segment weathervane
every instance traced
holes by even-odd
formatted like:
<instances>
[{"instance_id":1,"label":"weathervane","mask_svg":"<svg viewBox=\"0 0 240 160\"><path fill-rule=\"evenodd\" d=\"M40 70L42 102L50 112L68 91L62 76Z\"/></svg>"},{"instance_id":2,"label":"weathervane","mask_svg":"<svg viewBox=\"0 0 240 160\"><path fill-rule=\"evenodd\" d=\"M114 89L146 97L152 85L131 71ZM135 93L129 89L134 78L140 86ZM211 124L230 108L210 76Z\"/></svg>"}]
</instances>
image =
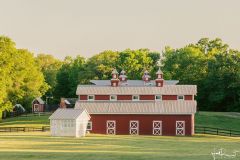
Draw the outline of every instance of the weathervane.
<instances>
[{"instance_id":1,"label":"weathervane","mask_svg":"<svg viewBox=\"0 0 240 160\"><path fill-rule=\"evenodd\" d=\"M163 66L162 62L163 58L162 52L160 52L159 55L159 60L158 60L156 65L159 67L159 71L161 66L162 67Z\"/></svg>"}]
</instances>

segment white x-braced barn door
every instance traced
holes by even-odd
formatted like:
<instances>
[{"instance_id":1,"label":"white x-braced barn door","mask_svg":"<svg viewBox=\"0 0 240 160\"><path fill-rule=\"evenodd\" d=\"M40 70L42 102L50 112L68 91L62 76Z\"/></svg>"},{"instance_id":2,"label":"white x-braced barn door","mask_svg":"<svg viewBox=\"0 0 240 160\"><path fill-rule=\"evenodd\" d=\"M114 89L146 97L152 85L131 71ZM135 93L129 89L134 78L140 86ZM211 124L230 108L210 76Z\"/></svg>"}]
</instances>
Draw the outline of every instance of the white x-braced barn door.
<instances>
[{"instance_id":1,"label":"white x-braced barn door","mask_svg":"<svg viewBox=\"0 0 240 160\"><path fill-rule=\"evenodd\" d=\"M116 122L114 121L109 120L108 122L107 120L106 129L106 133L109 134L116 134Z\"/></svg>"},{"instance_id":2,"label":"white x-braced barn door","mask_svg":"<svg viewBox=\"0 0 240 160\"><path fill-rule=\"evenodd\" d=\"M130 128L129 129L130 135L138 135L139 133L139 122L137 121L130 121Z\"/></svg>"},{"instance_id":3,"label":"white x-braced barn door","mask_svg":"<svg viewBox=\"0 0 240 160\"><path fill-rule=\"evenodd\" d=\"M162 135L162 121L153 121L153 135Z\"/></svg>"},{"instance_id":4,"label":"white x-braced barn door","mask_svg":"<svg viewBox=\"0 0 240 160\"><path fill-rule=\"evenodd\" d=\"M185 121L176 121L176 135L185 135Z\"/></svg>"}]
</instances>

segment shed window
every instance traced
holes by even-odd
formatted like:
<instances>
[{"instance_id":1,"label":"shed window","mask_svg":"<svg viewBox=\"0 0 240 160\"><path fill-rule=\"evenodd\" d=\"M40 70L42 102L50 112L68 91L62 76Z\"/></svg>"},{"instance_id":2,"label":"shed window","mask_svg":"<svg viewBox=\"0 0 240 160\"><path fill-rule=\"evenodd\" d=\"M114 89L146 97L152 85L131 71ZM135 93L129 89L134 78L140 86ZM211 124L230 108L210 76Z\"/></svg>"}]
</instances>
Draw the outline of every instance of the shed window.
<instances>
[{"instance_id":1,"label":"shed window","mask_svg":"<svg viewBox=\"0 0 240 160\"><path fill-rule=\"evenodd\" d=\"M110 98L111 101L116 101L117 100L117 96L115 95L111 95Z\"/></svg>"},{"instance_id":2,"label":"shed window","mask_svg":"<svg viewBox=\"0 0 240 160\"><path fill-rule=\"evenodd\" d=\"M184 96L182 95L178 95L178 100L184 100Z\"/></svg>"},{"instance_id":3,"label":"shed window","mask_svg":"<svg viewBox=\"0 0 240 160\"><path fill-rule=\"evenodd\" d=\"M92 130L92 121L89 121L87 125L87 130Z\"/></svg>"},{"instance_id":4,"label":"shed window","mask_svg":"<svg viewBox=\"0 0 240 160\"><path fill-rule=\"evenodd\" d=\"M89 101L93 101L94 99L94 95L88 95L88 99Z\"/></svg>"},{"instance_id":5,"label":"shed window","mask_svg":"<svg viewBox=\"0 0 240 160\"><path fill-rule=\"evenodd\" d=\"M139 95L133 95L132 98L133 101L138 101L139 99Z\"/></svg>"},{"instance_id":6,"label":"shed window","mask_svg":"<svg viewBox=\"0 0 240 160\"><path fill-rule=\"evenodd\" d=\"M157 101L161 101L162 100L162 96L160 95L155 95L155 100Z\"/></svg>"}]
</instances>

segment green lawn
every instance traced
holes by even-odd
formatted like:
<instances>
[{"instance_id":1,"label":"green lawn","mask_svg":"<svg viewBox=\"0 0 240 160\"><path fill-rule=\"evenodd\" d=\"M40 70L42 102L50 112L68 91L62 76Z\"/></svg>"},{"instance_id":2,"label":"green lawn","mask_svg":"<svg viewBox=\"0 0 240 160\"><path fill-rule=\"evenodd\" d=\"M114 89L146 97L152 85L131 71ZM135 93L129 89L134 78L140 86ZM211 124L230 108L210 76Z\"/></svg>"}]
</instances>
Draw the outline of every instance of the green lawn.
<instances>
[{"instance_id":1,"label":"green lawn","mask_svg":"<svg viewBox=\"0 0 240 160\"><path fill-rule=\"evenodd\" d=\"M98 135L90 134L83 138L50 137L48 132L37 132L33 133L29 132L30 133L0 133L0 160L150 160L193 160L211 160L212 158L210 154L215 148L222 148L226 149L226 152L230 154L235 150L240 150L240 138L235 138L215 136L209 136L197 135L193 137L177 137L155 136L116 136ZM239 154L238 159L240 158Z\"/></svg>"},{"instance_id":2,"label":"green lawn","mask_svg":"<svg viewBox=\"0 0 240 160\"><path fill-rule=\"evenodd\" d=\"M240 113L232 112L198 112L195 116L195 124L199 126L203 126L219 128L228 129L236 130L240 131Z\"/></svg>"},{"instance_id":3,"label":"green lawn","mask_svg":"<svg viewBox=\"0 0 240 160\"><path fill-rule=\"evenodd\" d=\"M3 122L0 122L0 127L17 127L15 126L22 127L37 127L49 125L49 121L48 119L50 115L44 115L40 116L34 115L28 115L28 117L22 116L23 117L19 116L21 117L8 118L1 121Z\"/></svg>"},{"instance_id":4,"label":"green lawn","mask_svg":"<svg viewBox=\"0 0 240 160\"><path fill-rule=\"evenodd\" d=\"M196 135L192 137L178 137L156 136L132 136L128 135L114 136L90 134L83 138L61 137L51 137L49 132L18 132L13 133L0 133L0 160L150 160L177 160L211 160L212 158L210 154L215 148L225 148L227 153L231 154L235 150L240 150L240 138L203 135ZM200 125L212 127L240 130L240 118L239 113L200 112L196 114L196 125ZM4 120L0 123L0 127L7 126L36 126L49 125L48 115L43 116L36 116L11 118ZM236 159L240 159L240 152L238 156Z\"/></svg>"}]
</instances>

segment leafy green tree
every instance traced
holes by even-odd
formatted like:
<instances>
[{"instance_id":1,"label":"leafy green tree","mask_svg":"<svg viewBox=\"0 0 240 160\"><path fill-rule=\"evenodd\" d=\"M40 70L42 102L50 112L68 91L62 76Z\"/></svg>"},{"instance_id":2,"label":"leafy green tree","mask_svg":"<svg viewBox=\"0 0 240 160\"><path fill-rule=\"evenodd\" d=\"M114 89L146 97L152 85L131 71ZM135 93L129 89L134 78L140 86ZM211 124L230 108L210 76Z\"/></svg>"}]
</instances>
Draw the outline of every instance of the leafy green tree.
<instances>
[{"instance_id":1,"label":"leafy green tree","mask_svg":"<svg viewBox=\"0 0 240 160\"><path fill-rule=\"evenodd\" d=\"M144 49L134 50L127 49L119 53L119 57L117 63L117 67L119 67L119 70L124 69L127 73L129 79L141 79L142 76L145 69L146 70L151 71L153 68L154 63L150 56L149 55L150 51L148 49Z\"/></svg>"},{"instance_id":2,"label":"leafy green tree","mask_svg":"<svg viewBox=\"0 0 240 160\"><path fill-rule=\"evenodd\" d=\"M85 71L85 60L83 57L79 56L78 55L75 59L68 57L65 58L64 63L61 68L57 74L57 83L56 87L54 91L54 95L58 101L59 101L61 97L76 97L76 88L78 84L84 83L86 79L85 78L84 69Z\"/></svg>"},{"instance_id":3,"label":"leafy green tree","mask_svg":"<svg viewBox=\"0 0 240 160\"><path fill-rule=\"evenodd\" d=\"M35 60L37 64L40 68L42 73L43 73L45 81L49 85L49 89L48 90L43 97L44 99L47 96L53 96L53 93L57 84L57 74L59 71L61 67L63 62L55 58L51 55L47 54L38 54ZM53 101L49 101L53 103L55 102ZM58 101L60 100L58 99L57 99Z\"/></svg>"},{"instance_id":4,"label":"leafy green tree","mask_svg":"<svg viewBox=\"0 0 240 160\"><path fill-rule=\"evenodd\" d=\"M108 50L103 52L102 52L90 58L86 61L86 66L85 75L90 79L110 79L112 70L113 68L117 67L117 62L119 57L119 53L114 51Z\"/></svg>"},{"instance_id":5,"label":"leafy green tree","mask_svg":"<svg viewBox=\"0 0 240 160\"><path fill-rule=\"evenodd\" d=\"M30 107L31 101L33 97L40 96L45 93L49 86L45 83L44 78L42 73L37 65L34 60L33 54L26 50L16 49L15 44L9 37L0 36L0 72L1 76L0 81L1 86L0 93L0 111L6 110L10 111L13 105L17 103L22 103L26 108Z\"/></svg>"},{"instance_id":6,"label":"leafy green tree","mask_svg":"<svg viewBox=\"0 0 240 160\"><path fill-rule=\"evenodd\" d=\"M12 71L13 71L14 66L14 62L13 57L14 59L14 54L17 52L15 47L15 43L9 38L8 37L0 36L0 77L0 115L2 115L1 112L5 110L11 110L12 108L12 103L9 101L8 96L8 92L9 88L12 84L12 80L10 76Z\"/></svg>"}]
</instances>

